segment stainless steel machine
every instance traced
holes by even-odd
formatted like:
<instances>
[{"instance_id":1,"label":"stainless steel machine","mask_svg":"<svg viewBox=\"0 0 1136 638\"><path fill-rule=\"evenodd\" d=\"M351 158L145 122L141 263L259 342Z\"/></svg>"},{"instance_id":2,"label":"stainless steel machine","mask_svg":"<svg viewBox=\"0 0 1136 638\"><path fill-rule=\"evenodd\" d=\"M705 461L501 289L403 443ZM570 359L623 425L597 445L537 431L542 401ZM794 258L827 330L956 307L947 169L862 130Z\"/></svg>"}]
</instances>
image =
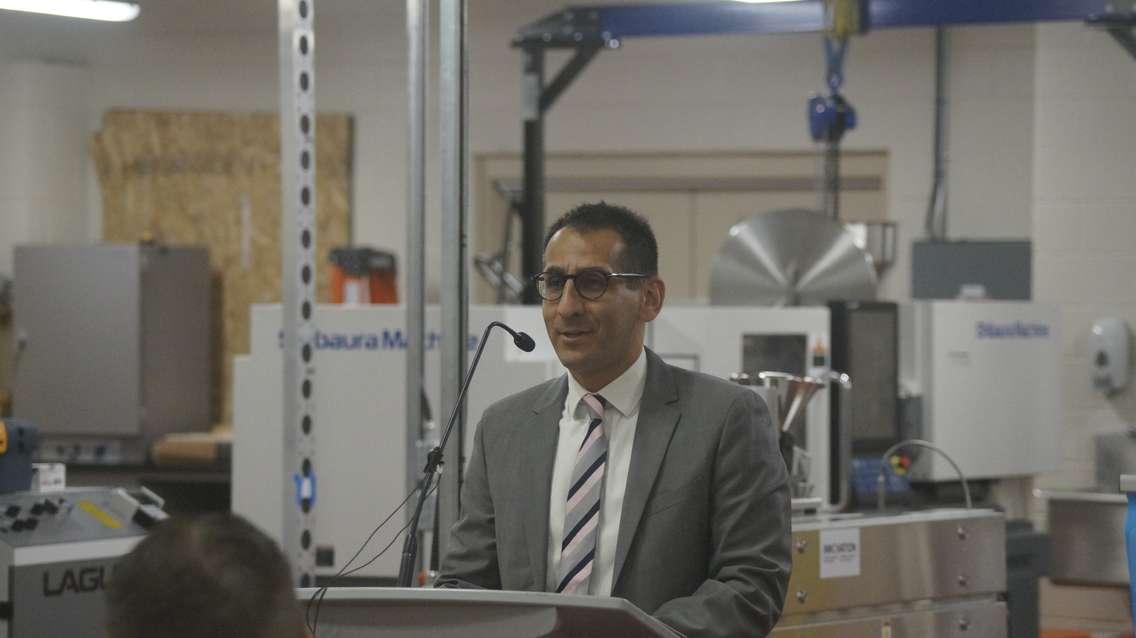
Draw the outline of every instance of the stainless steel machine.
<instances>
[{"instance_id":1,"label":"stainless steel machine","mask_svg":"<svg viewBox=\"0 0 1136 638\"><path fill-rule=\"evenodd\" d=\"M206 429L211 423L212 324L210 271L206 249L135 244L27 245L15 247L14 331L16 346L13 407L15 415L40 426L42 460L94 463L134 463L144 460L150 442L167 432Z\"/></svg>"},{"instance_id":2,"label":"stainless steel machine","mask_svg":"<svg viewBox=\"0 0 1136 638\"><path fill-rule=\"evenodd\" d=\"M861 514L823 514L793 519L794 564L784 614L773 635L782 638L934 638L978 636L986 638L1007 636L1007 607L999 598L1006 588L1004 516L991 510L948 509L923 512Z\"/></svg>"},{"instance_id":3,"label":"stainless steel machine","mask_svg":"<svg viewBox=\"0 0 1136 638\"><path fill-rule=\"evenodd\" d=\"M779 445L789 473L789 485L795 511L820 508L843 510L848 505L849 485L847 479L830 482L831 489L828 493L833 500L814 499L817 477L813 475L814 466L809 449L798 444L798 435L807 434L803 425L810 401L817 392L827 389L830 382L838 384L842 393L852 389L851 378L846 374L826 370L820 377L800 376L780 371L762 371L755 374L737 373L730 376L731 381L749 387L763 399L770 413L773 427L779 438ZM847 467L850 448L850 439L845 431L833 431L834 437L830 442L830 467ZM819 479L827 482L831 478L824 468L817 467Z\"/></svg>"},{"instance_id":4,"label":"stainless steel machine","mask_svg":"<svg viewBox=\"0 0 1136 638\"><path fill-rule=\"evenodd\" d=\"M856 235L842 224L819 212L801 209L773 210L747 218L732 227L714 259L711 280L711 305L764 305L777 306L822 305L832 300L867 300L876 298L877 273L872 257L858 245Z\"/></svg>"},{"instance_id":5,"label":"stainless steel machine","mask_svg":"<svg viewBox=\"0 0 1136 638\"><path fill-rule=\"evenodd\" d=\"M1036 495L1045 500L1049 532L1052 539L1050 579L1061 585L1121 587L1128 588L1130 584L1124 531L1128 514L1128 499L1118 484L1119 476L1136 473L1136 434L1130 431L1095 434L1095 464L1097 471L1096 485L1088 489L1037 490Z\"/></svg>"},{"instance_id":6,"label":"stainless steel machine","mask_svg":"<svg viewBox=\"0 0 1136 638\"><path fill-rule=\"evenodd\" d=\"M900 305L875 300L878 262L851 227L809 210L776 210L746 218L731 228L714 261L711 282L711 305L829 306L830 368L849 374L857 383L848 406L840 393L832 393L830 441L835 445L841 432L850 433L853 456L870 470L880 452L902 438L922 438L950 452L970 478L988 479L1019 477L1054 470L1058 459L1058 378L1060 347L1057 307L1025 302L934 300ZM914 458L909 478L925 482L955 481L956 473L939 458L923 454ZM854 468L840 462L845 457L835 449L820 471L830 474L833 494ZM801 376L810 372L775 366L738 369L751 375L762 370L775 370ZM1032 397L1026 404L1011 398Z\"/></svg>"},{"instance_id":7,"label":"stainless steel machine","mask_svg":"<svg viewBox=\"0 0 1136 638\"><path fill-rule=\"evenodd\" d=\"M789 431L799 412L817 408L809 397L835 377L856 382L853 392L830 392L830 452L822 462L804 457L782 440L795 496L803 496L808 486L828 481L828 493L840 496L815 513L801 515L800 498L794 502L793 532L794 565L785 612L773 635L781 637L835 638L1007 636L1006 522L999 512L977 509L941 509L913 512L837 512L849 504L850 454L870 455L873 462L903 436L899 420L900 314L898 304L875 301L879 265L847 226L818 213L800 209L757 214L732 227L715 260L711 284L711 303L716 306L753 305L824 307L830 311L830 359L804 370L779 367L776 359L766 359L767 367L744 367L736 380L753 386ZM920 337L911 341L922 346L916 361L938 360L939 342L959 356L967 348L963 365L1009 354L1008 366L1041 364L1052 351L1049 339L968 341L975 320L1000 326L1028 315L1031 309L986 306L981 316L958 313L967 319L953 341L941 338L943 327L929 334L930 324L918 326ZM962 446L938 413L923 421L925 435L951 443L950 448L979 459L970 445ZM1017 420L1005 419L993 424L974 411L958 429L970 433L985 427L995 433L976 438L987 441L1020 433L996 427L1003 421L1016 426ZM985 373L971 373L984 381L964 385L977 401L959 403L956 410L997 401ZM955 386L930 385L927 406L944 411L938 400ZM918 377L936 384L963 374L961 368ZM1025 390L1048 381L1022 375L1014 378ZM925 478L952 481L927 460ZM1048 421L1040 418L1033 427L1044 429ZM953 309L944 307L939 314L946 317ZM1007 467L990 467L993 475Z\"/></svg>"},{"instance_id":8,"label":"stainless steel machine","mask_svg":"<svg viewBox=\"0 0 1136 638\"><path fill-rule=\"evenodd\" d=\"M105 636L106 614L104 590L118 560L144 536L149 525L164 518L161 499L147 491L131 495L121 488L74 488L53 492L20 492L0 496L0 638L100 638Z\"/></svg>"}]
</instances>

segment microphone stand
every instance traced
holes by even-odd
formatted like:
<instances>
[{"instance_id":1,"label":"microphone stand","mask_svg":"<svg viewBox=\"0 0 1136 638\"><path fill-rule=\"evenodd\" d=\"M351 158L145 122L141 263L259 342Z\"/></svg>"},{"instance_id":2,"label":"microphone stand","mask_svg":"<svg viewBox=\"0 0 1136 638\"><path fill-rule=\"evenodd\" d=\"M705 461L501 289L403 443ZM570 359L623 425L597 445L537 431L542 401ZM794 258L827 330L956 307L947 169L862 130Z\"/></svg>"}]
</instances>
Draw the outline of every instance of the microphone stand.
<instances>
[{"instance_id":1,"label":"microphone stand","mask_svg":"<svg viewBox=\"0 0 1136 638\"><path fill-rule=\"evenodd\" d=\"M502 323L494 321L486 327L479 342L474 358L467 373L439 444L428 453L423 477L419 484L419 494L404 543L398 579L398 587L412 587L414 565L418 550L418 531L423 508L436 477L441 474L443 463L443 451L453 429L474 373L477 367L490 332L495 327L500 327L512 334L516 345L526 351L532 351L532 338L523 332L519 333ZM528 339L522 343L521 335Z\"/></svg>"}]
</instances>

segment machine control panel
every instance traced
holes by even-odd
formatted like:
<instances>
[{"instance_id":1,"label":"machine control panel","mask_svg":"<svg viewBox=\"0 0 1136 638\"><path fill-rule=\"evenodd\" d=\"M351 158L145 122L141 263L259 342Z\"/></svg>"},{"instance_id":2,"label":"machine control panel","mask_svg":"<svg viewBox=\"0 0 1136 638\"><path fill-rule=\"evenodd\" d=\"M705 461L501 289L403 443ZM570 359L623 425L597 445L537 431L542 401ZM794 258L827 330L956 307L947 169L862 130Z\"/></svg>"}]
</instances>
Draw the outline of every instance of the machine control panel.
<instances>
[{"instance_id":1,"label":"machine control panel","mask_svg":"<svg viewBox=\"0 0 1136 638\"><path fill-rule=\"evenodd\" d=\"M104 636L106 611L104 591L118 561L142 538L151 524L164 518L161 499L144 488L137 491L120 488L70 488L52 492L17 492L0 495L0 578L6 579L8 586L0 589L0 638L55 638L59 636Z\"/></svg>"},{"instance_id":2,"label":"machine control panel","mask_svg":"<svg viewBox=\"0 0 1136 638\"><path fill-rule=\"evenodd\" d=\"M0 543L15 548L40 545L131 537L143 534L146 529L135 519L141 504L124 490L117 488L81 488L52 493L23 492L0 496Z\"/></svg>"}]
</instances>

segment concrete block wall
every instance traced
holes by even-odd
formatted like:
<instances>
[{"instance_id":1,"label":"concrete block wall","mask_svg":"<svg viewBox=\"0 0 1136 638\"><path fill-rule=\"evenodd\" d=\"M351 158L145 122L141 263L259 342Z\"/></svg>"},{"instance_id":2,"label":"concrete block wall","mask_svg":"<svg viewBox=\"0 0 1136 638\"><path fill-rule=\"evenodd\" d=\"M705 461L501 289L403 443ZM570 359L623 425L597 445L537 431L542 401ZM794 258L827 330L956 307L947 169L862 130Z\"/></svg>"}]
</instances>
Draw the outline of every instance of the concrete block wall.
<instances>
[{"instance_id":1,"label":"concrete block wall","mask_svg":"<svg viewBox=\"0 0 1136 638\"><path fill-rule=\"evenodd\" d=\"M0 65L0 141L0 229L0 272L10 274L12 269L12 245L23 242L82 241L88 236L86 205L83 186L87 167L86 148L86 115L88 108L90 72L85 66L29 61Z\"/></svg>"},{"instance_id":2,"label":"concrete block wall","mask_svg":"<svg viewBox=\"0 0 1136 638\"><path fill-rule=\"evenodd\" d=\"M1117 316L1136 326L1136 164L1136 118L1132 107L1136 102L1136 62L1106 34L1071 23L1038 26L1033 171L1034 289L1037 300L1060 304L1063 336L1063 461L1060 471L1038 478L1039 487L1089 487L1094 483L1093 434L1136 426L1136 393L1130 388L1109 399L1090 388L1088 337L1091 324L1097 317Z\"/></svg>"}]
</instances>

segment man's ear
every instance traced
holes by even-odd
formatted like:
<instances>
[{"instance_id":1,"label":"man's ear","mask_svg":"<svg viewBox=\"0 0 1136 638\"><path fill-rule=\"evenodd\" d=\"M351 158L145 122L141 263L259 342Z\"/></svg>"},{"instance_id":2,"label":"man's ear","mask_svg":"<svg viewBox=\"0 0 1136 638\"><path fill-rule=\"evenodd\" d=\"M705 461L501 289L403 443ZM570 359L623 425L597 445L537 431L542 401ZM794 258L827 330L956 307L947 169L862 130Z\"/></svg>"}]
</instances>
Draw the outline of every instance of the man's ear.
<instances>
[{"instance_id":1,"label":"man's ear","mask_svg":"<svg viewBox=\"0 0 1136 638\"><path fill-rule=\"evenodd\" d=\"M665 298L665 285L664 281L656 276L650 279L644 284L643 291L643 302L640 308L640 314L639 319L645 322L649 322L655 319L662 309Z\"/></svg>"}]
</instances>

